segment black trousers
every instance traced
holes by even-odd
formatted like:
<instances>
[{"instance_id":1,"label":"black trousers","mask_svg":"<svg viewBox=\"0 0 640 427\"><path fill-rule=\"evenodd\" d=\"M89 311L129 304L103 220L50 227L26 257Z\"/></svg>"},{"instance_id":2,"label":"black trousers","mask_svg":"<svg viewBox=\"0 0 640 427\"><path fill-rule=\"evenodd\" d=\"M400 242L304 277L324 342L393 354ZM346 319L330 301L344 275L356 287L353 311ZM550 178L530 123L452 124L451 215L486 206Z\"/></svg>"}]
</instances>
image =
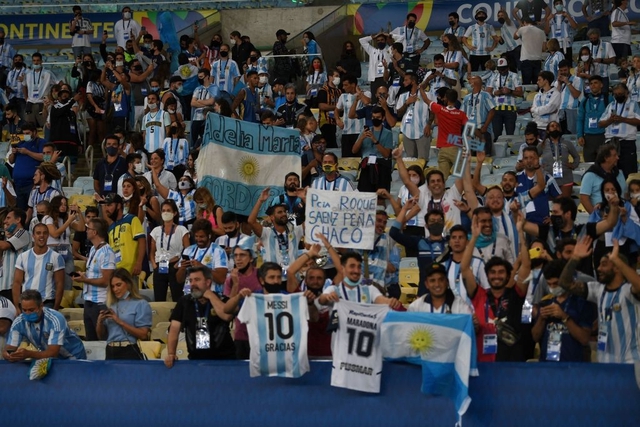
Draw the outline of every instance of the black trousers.
<instances>
[{"instance_id":1,"label":"black trousers","mask_svg":"<svg viewBox=\"0 0 640 427\"><path fill-rule=\"evenodd\" d=\"M137 344L132 344L125 347L112 347L108 345L106 346L105 359L108 360L144 360L143 354Z\"/></svg>"},{"instance_id":2,"label":"black trousers","mask_svg":"<svg viewBox=\"0 0 640 427\"><path fill-rule=\"evenodd\" d=\"M169 273L167 274L162 274L158 272L158 268L154 270L153 288L155 301L167 301L167 290L171 289L172 301L178 301L183 294L183 285L178 283L176 279L176 270L170 262Z\"/></svg>"},{"instance_id":3,"label":"black trousers","mask_svg":"<svg viewBox=\"0 0 640 427\"><path fill-rule=\"evenodd\" d=\"M359 136L358 134L343 134L341 140L341 147L342 157L360 157L360 153L352 153L352 148L357 140Z\"/></svg>"},{"instance_id":4,"label":"black trousers","mask_svg":"<svg viewBox=\"0 0 640 427\"><path fill-rule=\"evenodd\" d=\"M99 304L90 301L84 300L84 308L83 317L85 329L85 341L95 341L99 340L96 329L97 329L98 318L100 311Z\"/></svg>"},{"instance_id":5,"label":"black trousers","mask_svg":"<svg viewBox=\"0 0 640 427\"><path fill-rule=\"evenodd\" d=\"M471 55L470 54L469 59L471 66L473 72L478 71L484 71L485 69L485 63L491 59L491 55Z\"/></svg>"}]
</instances>

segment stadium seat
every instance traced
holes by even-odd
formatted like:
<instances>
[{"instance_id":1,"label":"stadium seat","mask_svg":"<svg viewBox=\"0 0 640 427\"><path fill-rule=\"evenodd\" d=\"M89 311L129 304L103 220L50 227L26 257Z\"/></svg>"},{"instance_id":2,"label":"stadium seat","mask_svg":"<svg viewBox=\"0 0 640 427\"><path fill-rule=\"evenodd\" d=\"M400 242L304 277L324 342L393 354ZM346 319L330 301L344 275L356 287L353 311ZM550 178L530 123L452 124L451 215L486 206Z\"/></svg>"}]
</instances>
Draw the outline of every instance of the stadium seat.
<instances>
[{"instance_id":1,"label":"stadium seat","mask_svg":"<svg viewBox=\"0 0 640 427\"><path fill-rule=\"evenodd\" d=\"M497 173L491 175L481 176L481 184L486 187L497 186L495 185L500 185L502 180L502 175L501 173Z\"/></svg>"},{"instance_id":2,"label":"stadium seat","mask_svg":"<svg viewBox=\"0 0 640 427\"><path fill-rule=\"evenodd\" d=\"M75 271L86 271L86 261L82 260L74 260L74 265Z\"/></svg>"},{"instance_id":3,"label":"stadium seat","mask_svg":"<svg viewBox=\"0 0 640 427\"><path fill-rule=\"evenodd\" d=\"M156 341L137 341L140 346L141 350L149 360L159 359L162 353L162 344Z\"/></svg>"},{"instance_id":4,"label":"stadium seat","mask_svg":"<svg viewBox=\"0 0 640 427\"><path fill-rule=\"evenodd\" d=\"M87 360L105 360L106 356L106 341L83 341L84 348L87 355Z\"/></svg>"},{"instance_id":5,"label":"stadium seat","mask_svg":"<svg viewBox=\"0 0 640 427\"><path fill-rule=\"evenodd\" d=\"M83 190L82 188L72 187L62 187L62 191L65 196L66 197L70 199L71 197L82 194Z\"/></svg>"},{"instance_id":6,"label":"stadium seat","mask_svg":"<svg viewBox=\"0 0 640 427\"><path fill-rule=\"evenodd\" d=\"M420 272L418 266L413 268L400 268L399 275L399 284L403 287L417 287L419 283Z\"/></svg>"},{"instance_id":7,"label":"stadium seat","mask_svg":"<svg viewBox=\"0 0 640 427\"><path fill-rule=\"evenodd\" d=\"M178 360L188 360L188 351L187 346L185 341L178 341L177 347L176 350L176 356ZM165 359L168 352L166 347L162 350L161 355L161 359Z\"/></svg>"},{"instance_id":8,"label":"stadium seat","mask_svg":"<svg viewBox=\"0 0 640 427\"><path fill-rule=\"evenodd\" d=\"M425 168L426 162L424 159L412 158L405 158L407 159L403 159L404 163L407 168L413 165L416 165L423 169ZM396 170L397 168L397 163L395 166Z\"/></svg>"},{"instance_id":9,"label":"stadium seat","mask_svg":"<svg viewBox=\"0 0 640 427\"><path fill-rule=\"evenodd\" d=\"M140 289L137 291L141 294L139 295L148 302L153 302L155 301L153 289Z\"/></svg>"},{"instance_id":10,"label":"stadium seat","mask_svg":"<svg viewBox=\"0 0 640 427\"><path fill-rule=\"evenodd\" d=\"M342 171L359 171L361 159L358 157L346 157L344 158L340 158L338 162L338 169Z\"/></svg>"},{"instance_id":11,"label":"stadium seat","mask_svg":"<svg viewBox=\"0 0 640 427\"><path fill-rule=\"evenodd\" d=\"M514 170L517 162L517 157L513 156L508 157L496 159L495 159L493 163L494 168L499 169Z\"/></svg>"},{"instance_id":12,"label":"stadium seat","mask_svg":"<svg viewBox=\"0 0 640 427\"><path fill-rule=\"evenodd\" d=\"M73 184L74 187L83 189L83 193L90 194L94 193L93 192L93 177L87 176L82 176L77 178Z\"/></svg>"},{"instance_id":13,"label":"stadium seat","mask_svg":"<svg viewBox=\"0 0 640 427\"><path fill-rule=\"evenodd\" d=\"M151 302L150 304L152 311L152 328L161 322L168 322L170 318L172 310L175 306L175 302Z\"/></svg>"},{"instance_id":14,"label":"stadium seat","mask_svg":"<svg viewBox=\"0 0 640 427\"><path fill-rule=\"evenodd\" d=\"M60 312L65 318L68 322L71 321L83 321L84 315L83 317L84 309L80 308L65 308L60 310Z\"/></svg>"},{"instance_id":15,"label":"stadium seat","mask_svg":"<svg viewBox=\"0 0 640 427\"><path fill-rule=\"evenodd\" d=\"M86 335L85 329L84 322L83 320L72 320L68 322L68 324L69 328L73 331L82 339L84 339Z\"/></svg>"},{"instance_id":16,"label":"stadium seat","mask_svg":"<svg viewBox=\"0 0 640 427\"><path fill-rule=\"evenodd\" d=\"M399 266L400 269L409 268L416 268L418 267L417 258L415 257L407 257L401 259Z\"/></svg>"},{"instance_id":17,"label":"stadium seat","mask_svg":"<svg viewBox=\"0 0 640 427\"><path fill-rule=\"evenodd\" d=\"M9 149L10 143L9 141L4 141L0 142L0 160L4 163L6 155Z\"/></svg>"},{"instance_id":18,"label":"stadium seat","mask_svg":"<svg viewBox=\"0 0 640 427\"><path fill-rule=\"evenodd\" d=\"M70 197L69 198L69 204L71 205L76 204L84 212L88 206L96 207L97 203L93 197L93 190L90 194L76 194ZM71 188L77 188L76 186Z\"/></svg>"},{"instance_id":19,"label":"stadium seat","mask_svg":"<svg viewBox=\"0 0 640 427\"><path fill-rule=\"evenodd\" d=\"M71 290L66 290L64 291L61 303L61 307L64 309L72 308L76 308L75 303L75 301L76 297L80 295L80 291L73 289Z\"/></svg>"},{"instance_id":20,"label":"stadium seat","mask_svg":"<svg viewBox=\"0 0 640 427\"><path fill-rule=\"evenodd\" d=\"M497 142L493 144L494 156L497 159L506 157L507 149L507 144L504 142ZM494 159L494 163L495 165L495 161Z\"/></svg>"},{"instance_id":21,"label":"stadium seat","mask_svg":"<svg viewBox=\"0 0 640 427\"><path fill-rule=\"evenodd\" d=\"M159 322L156 326L152 328L150 338L150 340L155 341L159 341L166 344L168 337L168 330L170 326L170 322Z\"/></svg>"}]
</instances>

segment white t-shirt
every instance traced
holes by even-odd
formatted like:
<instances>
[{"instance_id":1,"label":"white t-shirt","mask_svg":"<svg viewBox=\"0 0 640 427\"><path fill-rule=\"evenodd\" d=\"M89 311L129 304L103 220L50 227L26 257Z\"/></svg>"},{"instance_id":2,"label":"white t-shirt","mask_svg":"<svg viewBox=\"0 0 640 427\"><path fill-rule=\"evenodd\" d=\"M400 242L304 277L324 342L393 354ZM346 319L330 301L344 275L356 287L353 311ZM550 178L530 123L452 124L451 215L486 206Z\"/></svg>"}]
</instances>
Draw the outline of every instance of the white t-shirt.
<instances>
[{"instance_id":1,"label":"white t-shirt","mask_svg":"<svg viewBox=\"0 0 640 427\"><path fill-rule=\"evenodd\" d=\"M413 301L408 307L407 311L412 312L440 313L463 314L473 314L471 307L460 297L455 297L451 307L444 303L439 309L432 309L432 305L428 302L426 302L427 295L423 295L423 296Z\"/></svg>"},{"instance_id":2,"label":"white t-shirt","mask_svg":"<svg viewBox=\"0 0 640 427\"><path fill-rule=\"evenodd\" d=\"M520 60L522 61L526 60L537 61L543 59L542 52L543 46L546 41L546 35L542 29L532 25L526 25L519 28L516 33L522 41L521 53Z\"/></svg>"},{"instance_id":3,"label":"white t-shirt","mask_svg":"<svg viewBox=\"0 0 640 427\"><path fill-rule=\"evenodd\" d=\"M155 261L158 262L163 259L170 260L181 255L184 249L183 244L183 236L190 234L186 227L179 225L175 225L173 233L165 234L163 230L164 226L158 226L153 229L150 234L151 238L155 241L156 245Z\"/></svg>"}]
</instances>

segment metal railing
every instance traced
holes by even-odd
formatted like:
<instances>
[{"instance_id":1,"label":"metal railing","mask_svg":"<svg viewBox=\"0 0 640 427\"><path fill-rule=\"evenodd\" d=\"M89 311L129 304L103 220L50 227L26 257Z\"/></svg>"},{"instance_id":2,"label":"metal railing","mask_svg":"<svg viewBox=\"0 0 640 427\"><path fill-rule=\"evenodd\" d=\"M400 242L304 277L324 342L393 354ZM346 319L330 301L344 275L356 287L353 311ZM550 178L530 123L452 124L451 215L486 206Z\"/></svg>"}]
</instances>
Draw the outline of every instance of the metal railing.
<instances>
[{"instance_id":1,"label":"metal railing","mask_svg":"<svg viewBox=\"0 0 640 427\"><path fill-rule=\"evenodd\" d=\"M93 169L94 157L93 153L94 149L93 146L89 146L85 151L85 159L89 169L89 176L93 176Z\"/></svg>"}]
</instances>

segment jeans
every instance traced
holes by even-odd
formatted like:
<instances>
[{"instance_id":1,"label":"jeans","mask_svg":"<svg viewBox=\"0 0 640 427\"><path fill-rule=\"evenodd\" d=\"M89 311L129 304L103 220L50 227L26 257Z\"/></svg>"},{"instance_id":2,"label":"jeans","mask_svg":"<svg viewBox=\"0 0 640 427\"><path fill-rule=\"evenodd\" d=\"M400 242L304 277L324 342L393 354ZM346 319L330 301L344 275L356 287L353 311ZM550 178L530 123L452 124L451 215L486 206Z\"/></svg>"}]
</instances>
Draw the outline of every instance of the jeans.
<instances>
[{"instance_id":1,"label":"jeans","mask_svg":"<svg viewBox=\"0 0 640 427\"><path fill-rule=\"evenodd\" d=\"M498 110L494 110L494 116L492 122L492 128L494 136L494 141L497 141L498 137L502 135L503 125L507 135L514 135L515 131L517 116L517 111Z\"/></svg>"},{"instance_id":2,"label":"jeans","mask_svg":"<svg viewBox=\"0 0 640 427\"><path fill-rule=\"evenodd\" d=\"M562 126L563 132L567 132L570 134L576 134L576 125L578 112L577 109L566 109L560 111L559 114L560 122Z\"/></svg>"},{"instance_id":3,"label":"jeans","mask_svg":"<svg viewBox=\"0 0 640 427\"><path fill-rule=\"evenodd\" d=\"M29 185L18 187L19 186L14 187L16 194L16 206L26 211L28 210L28 202L29 196L34 185L29 184Z\"/></svg>"},{"instance_id":4,"label":"jeans","mask_svg":"<svg viewBox=\"0 0 640 427\"><path fill-rule=\"evenodd\" d=\"M74 58L82 57L84 55L92 55L91 51L91 47L87 46L75 46L77 47L72 47Z\"/></svg>"},{"instance_id":5,"label":"jeans","mask_svg":"<svg viewBox=\"0 0 640 427\"><path fill-rule=\"evenodd\" d=\"M611 43L617 58L627 57L631 55L631 49L630 45L621 43Z\"/></svg>"},{"instance_id":6,"label":"jeans","mask_svg":"<svg viewBox=\"0 0 640 427\"><path fill-rule=\"evenodd\" d=\"M341 151L342 157L360 157L360 153L352 153L352 149L360 134L343 134L341 138Z\"/></svg>"},{"instance_id":7,"label":"jeans","mask_svg":"<svg viewBox=\"0 0 640 427\"><path fill-rule=\"evenodd\" d=\"M619 143L619 153L618 168L623 172L625 179L629 176L629 174L638 172L637 154L637 150L635 140L621 140Z\"/></svg>"},{"instance_id":8,"label":"jeans","mask_svg":"<svg viewBox=\"0 0 640 427\"><path fill-rule=\"evenodd\" d=\"M85 329L85 341L96 341L99 339L97 335L97 321L100 311L100 305L105 303L95 303L90 301L84 300L84 308L83 317Z\"/></svg>"},{"instance_id":9,"label":"jeans","mask_svg":"<svg viewBox=\"0 0 640 427\"><path fill-rule=\"evenodd\" d=\"M509 64L509 70L515 73L520 69L521 63L520 59L521 51L521 46L517 46L515 49L506 52L506 56Z\"/></svg>"},{"instance_id":10,"label":"jeans","mask_svg":"<svg viewBox=\"0 0 640 427\"><path fill-rule=\"evenodd\" d=\"M538 76L541 70L541 61L524 60L521 63L522 83L526 85L527 84L536 84Z\"/></svg>"}]
</instances>

